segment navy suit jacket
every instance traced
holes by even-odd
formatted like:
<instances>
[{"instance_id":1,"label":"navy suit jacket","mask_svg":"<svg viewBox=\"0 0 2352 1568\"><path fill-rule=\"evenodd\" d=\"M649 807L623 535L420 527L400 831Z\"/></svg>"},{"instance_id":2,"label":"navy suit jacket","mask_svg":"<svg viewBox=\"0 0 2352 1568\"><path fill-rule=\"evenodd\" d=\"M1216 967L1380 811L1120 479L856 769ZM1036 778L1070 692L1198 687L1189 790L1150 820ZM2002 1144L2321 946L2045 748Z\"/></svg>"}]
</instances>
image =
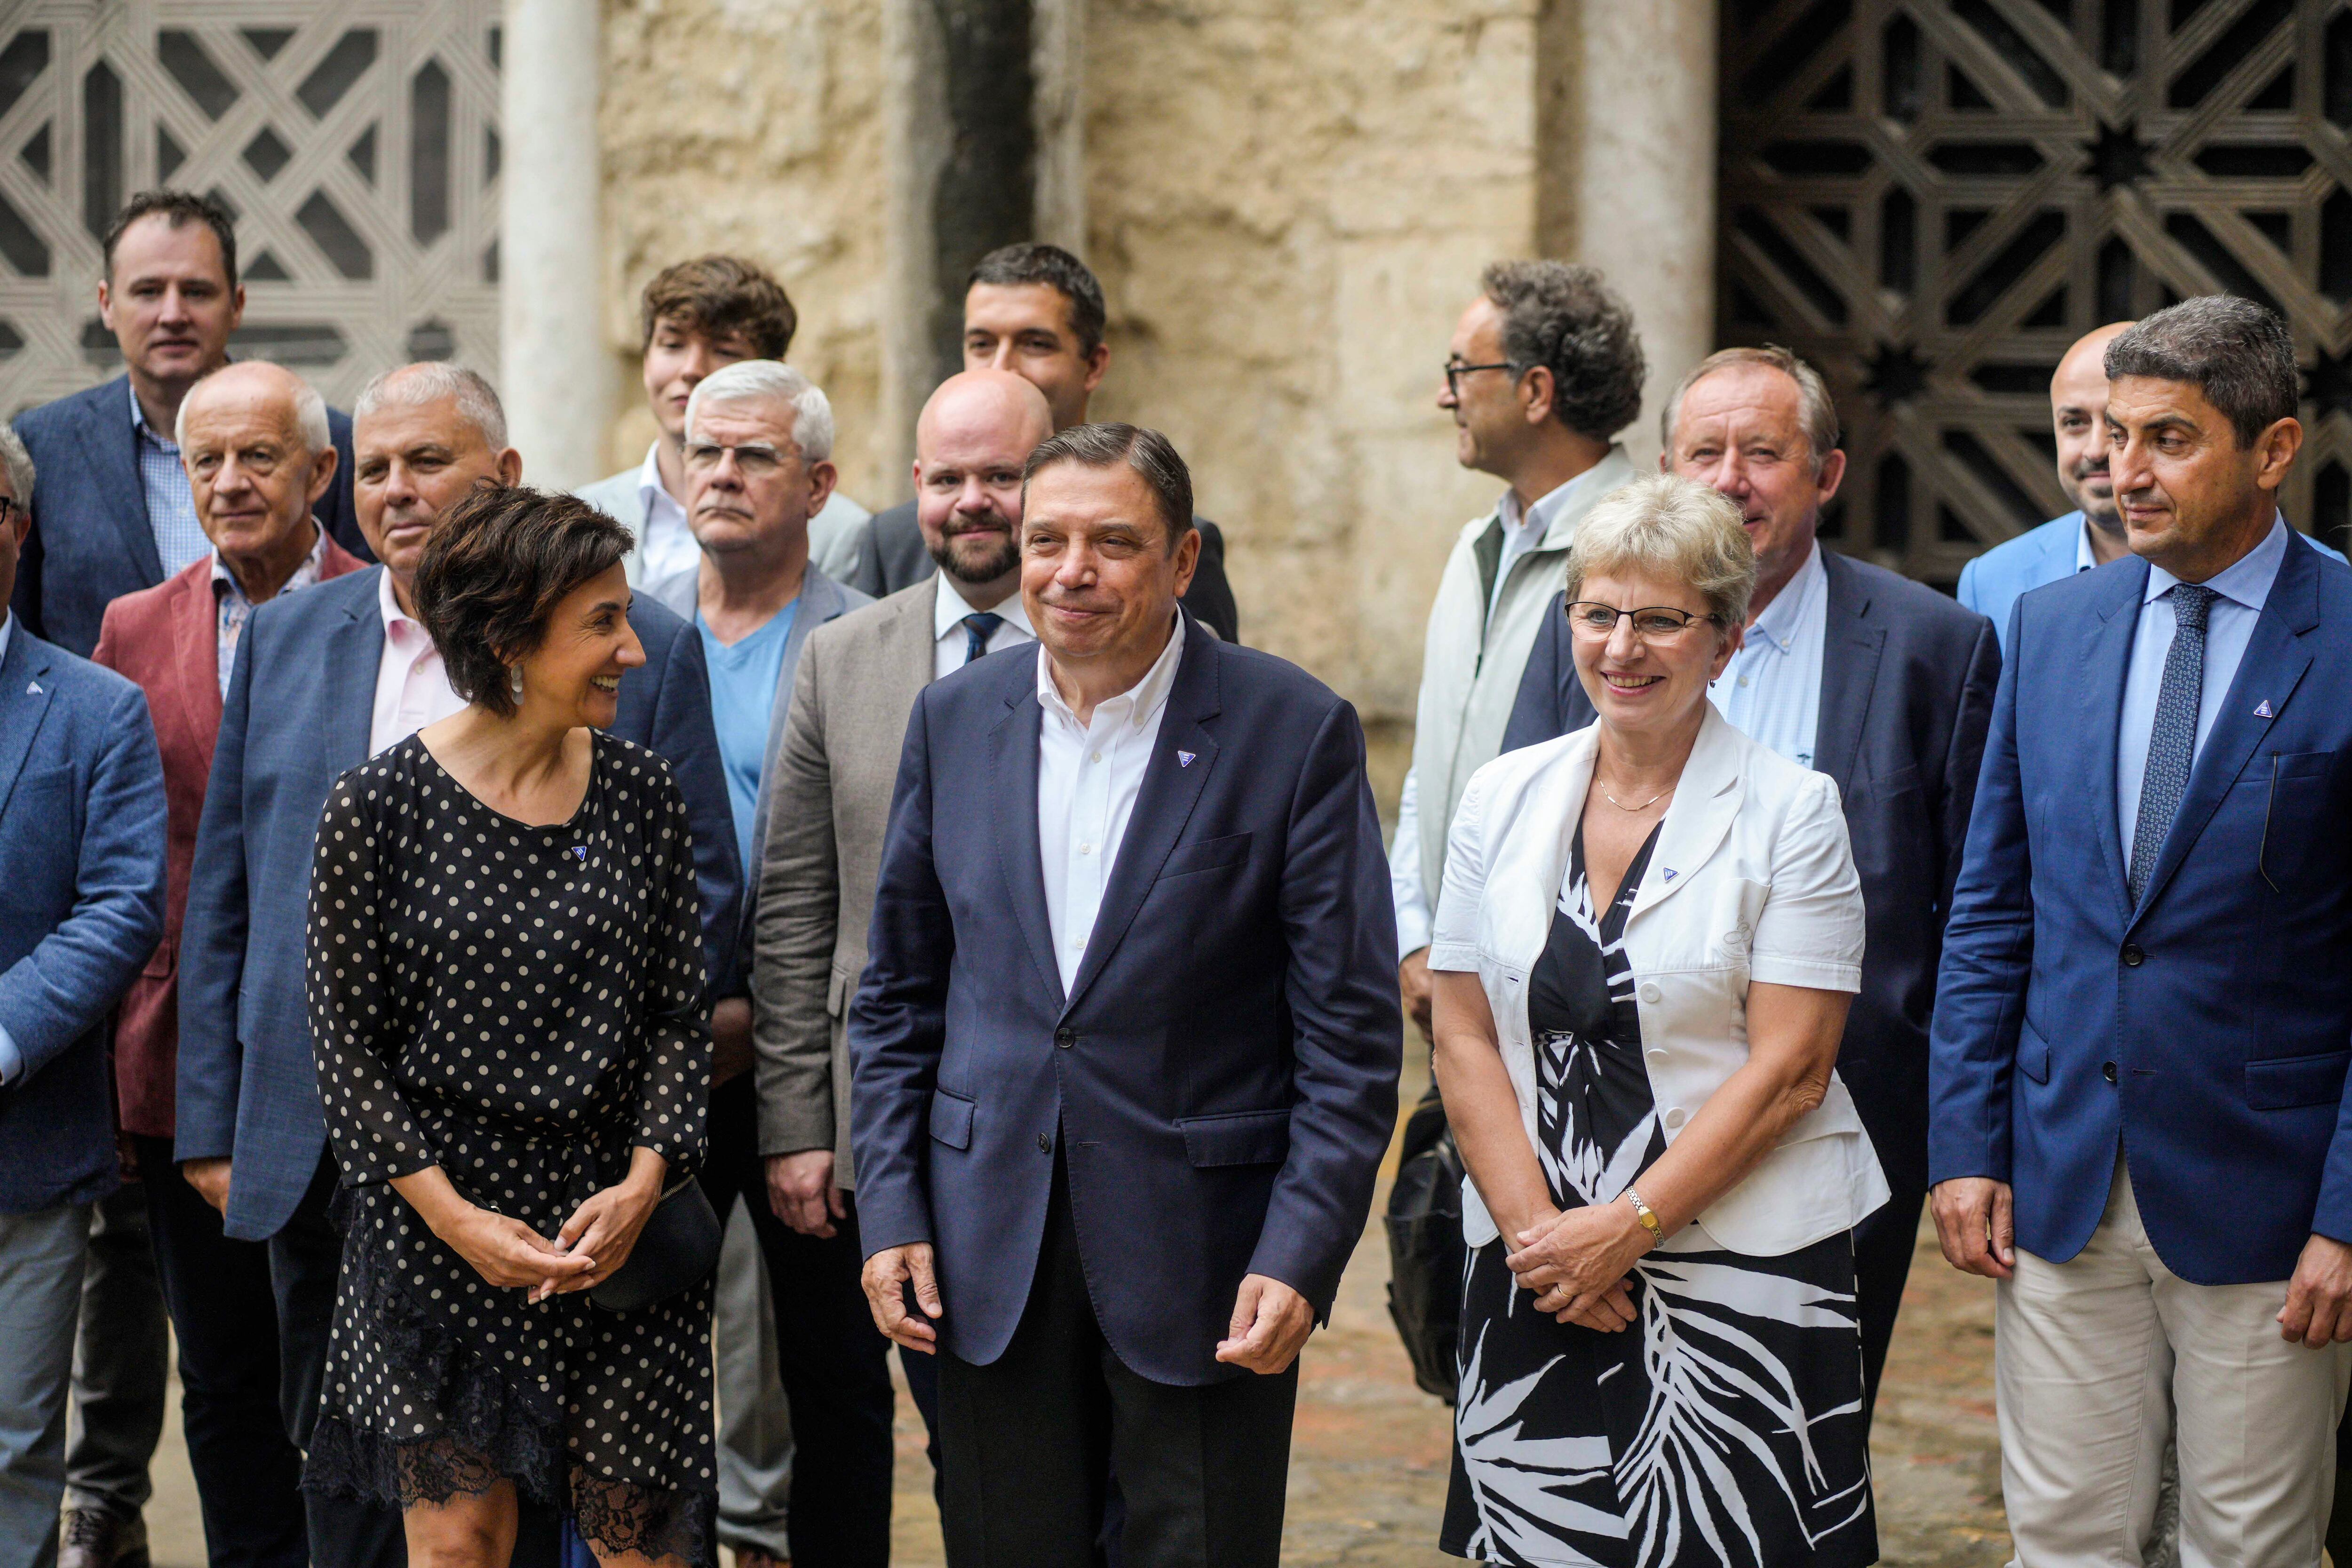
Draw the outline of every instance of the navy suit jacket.
<instances>
[{"instance_id":1,"label":"navy suit jacket","mask_svg":"<svg viewBox=\"0 0 2352 1568\"><path fill-rule=\"evenodd\" d=\"M2053 1262L2074 1258L2100 1223L2120 1145L2149 1239L2167 1268L2199 1285L2285 1280L2312 1232L2352 1242L2352 1121L2341 1093L2352 1048L2352 571L2294 537L2226 698L2202 746L2139 907L2130 906L2117 818L2116 771L2122 699L2148 565L2132 557L2025 594L2017 603L1946 948L1933 1035L1932 1178L1991 1177L2013 1184L2017 1245Z\"/></svg>"},{"instance_id":2,"label":"navy suit jacket","mask_svg":"<svg viewBox=\"0 0 2352 1568\"><path fill-rule=\"evenodd\" d=\"M1030 1296L1057 1149L1066 1162L1080 1248L1101 1330L1124 1364L1154 1382L1196 1386L1244 1373L1213 1360L1245 1273L1283 1280L1326 1315L1368 1214L1376 1170L1392 1131L1402 1040L1393 916L1361 730L1353 709L1295 666L1223 641L1185 616L1186 645L1082 966L1066 997L1048 921L1037 829L1040 710L1034 647L1003 650L923 689L908 722L870 932L870 958L848 1021L859 1230L866 1251L931 1242L944 1294L943 1344L968 1363L992 1363L1004 1351Z\"/></svg>"},{"instance_id":3,"label":"navy suit jacket","mask_svg":"<svg viewBox=\"0 0 2352 1568\"><path fill-rule=\"evenodd\" d=\"M377 567L350 574L258 606L243 633L226 699L194 856L182 939L175 1158L230 1157L235 1161L226 1228L239 1239L265 1239L285 1225L313 1178L327 1139L318 1095L304 971L309 883L317 824L337 777L367 760L377 671L383 646ZM646 746L670 761L689 811L709 975L727 974L734 962L740 878L698 636L665 606L639 596L629 615L646 653L646 665L624 676L613 734Z\"/></svg>"},{"instance_id":4,"label":"navy suit jacket","mask_svg":"<svg viewBox=\"0 0 2352 1568\"><path fill-rule=\"evenodd\" d=\"M111 1079L105 1025L120 996L153 952L163 931L165 813L161 764L144 697L135 684L35 637L21 622L13 626L0 668L0 1019L23 1061L19 1075L0 1089L0 1213L17 1214L99 1198L117 1184Z\"/></svg>"},{"instance_id":5,"label":"navy suit jacket","mask_svg":"<svg viewBox=\"0 0 2352 1568\"><path fill-rule=\"evenodd\" d=\"M86 658L96 648L105 608L115 598L161 583L165 576L149 519L131 415L131 395L125 375L23 413L14 423L36 465L36 484L30 502L35 526L21 558L11 605L40 636ZM352 428L348 415L330 408L328 425L340 458L335 477L313 513L339 544L366 563L375 560L357 526L353 505Z\"/></svg>"},{"instance_id":6,"label":"navy suit jacket","mask_svg":"<svg viewBox=\"0 0 2352 1568\"><path fill-rule=\"evenodd\" d=\"M1878 567L1824 550L1829 597L1814 767L1838 783L1866 908L1866 943L1861 990L1849 1013L1838 1064L1891 1185L1897 1194L1918 1194L1927 1185L1927 1038L1950 894L1959 867L2000 660L1991 623L1929 588ZM1573 666L1561 596L1556 595L1528 666L1502 748L1508 751L1580 728L1595 717Z\"/></svg>"}]
</instances>

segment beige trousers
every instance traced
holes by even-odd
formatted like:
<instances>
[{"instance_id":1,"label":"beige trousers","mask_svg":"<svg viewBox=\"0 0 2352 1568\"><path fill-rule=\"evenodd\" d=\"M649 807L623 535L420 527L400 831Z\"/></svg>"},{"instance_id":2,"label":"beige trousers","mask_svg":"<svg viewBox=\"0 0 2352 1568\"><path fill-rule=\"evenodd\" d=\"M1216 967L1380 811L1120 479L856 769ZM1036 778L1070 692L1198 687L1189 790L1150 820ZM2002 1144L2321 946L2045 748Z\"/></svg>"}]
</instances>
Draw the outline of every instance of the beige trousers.
<instances>
[{"instance_id":1,"label":"beige trousers","mask_svg":"<svg viewBox=\"0 0 2352 1568\"><path fill-rule=\"evenodd\" d=\"M2020 1568L2141 1568L2149 1543L2165 1446L2178 1439L2180 1568L2316 1568L2335 1487L2336 1431L2352 1374L2352 1345L2315 1351L2283 1339L2274 1317L2284 1303L2286 1282L2216 1287L2187 1283L2168 1269L2150 1245L2120 1160L2102 1221L2081 1255L2057 1265L2018 1248L2014 1279L1998 1285L1995 1361L2004 1499Z\"/></svg>"}]
</instances>

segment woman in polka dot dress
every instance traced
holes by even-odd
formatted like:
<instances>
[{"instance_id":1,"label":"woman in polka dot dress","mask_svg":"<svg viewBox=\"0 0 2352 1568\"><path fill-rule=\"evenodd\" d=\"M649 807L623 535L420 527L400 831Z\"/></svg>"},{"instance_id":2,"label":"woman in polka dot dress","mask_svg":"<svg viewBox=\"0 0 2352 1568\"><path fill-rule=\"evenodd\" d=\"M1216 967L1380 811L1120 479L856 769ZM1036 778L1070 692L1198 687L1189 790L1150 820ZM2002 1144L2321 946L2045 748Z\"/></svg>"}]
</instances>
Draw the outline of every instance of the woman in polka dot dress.
<instances>
[{"instance_id":1,"label":"woman in polka dot dress","mask_svg":"<svg viewBox=\"0 0 2352 1568\"><path fill-rule=\"evenodd\" d=\"M519 1491L566 1510L604 1565L709 1561L715 1497L709 1281L633 1312L605 1312L585 1294L625 1262L658 1199L702 1158L710 1060L696 889L685 807L665 762L608 735L623 673L645 661L627 620L626 532L579 501L517 489L470 497L441 522L415 574L416 609L467 707L342 776L321 817L310 897L309 991L321 1098L342 1180L338 1213L347 1230L329 1363L304 1485L402 1508L412 1559L501 1568L513 1550Z\"/></svg>"}]
</instances>

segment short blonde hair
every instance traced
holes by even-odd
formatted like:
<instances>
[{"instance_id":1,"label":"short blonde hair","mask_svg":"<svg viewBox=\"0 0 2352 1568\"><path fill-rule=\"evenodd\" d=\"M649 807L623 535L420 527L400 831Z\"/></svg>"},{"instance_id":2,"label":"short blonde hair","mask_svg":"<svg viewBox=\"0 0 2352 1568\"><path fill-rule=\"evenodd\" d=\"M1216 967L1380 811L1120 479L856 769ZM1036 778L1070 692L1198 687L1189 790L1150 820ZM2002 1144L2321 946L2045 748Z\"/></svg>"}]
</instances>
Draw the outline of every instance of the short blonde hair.
<instances>
[{"instance_id":1,"label":"short blonde hair","mask_svg":"<svg viewBox=\"0 0 2352 1568\"><path fill-rule=\"evenodd\" d=\"M1630 570L1678 580L1702 595L1726 631L1745 626L1757 576L1754 551L1736 504L1710 488L1672 474L1659 473L1638 479L1604 496L1578 525L1568 554L1564 585L1567 600L1576 602L1588 577Z\"/></svg>"}]
</instances>

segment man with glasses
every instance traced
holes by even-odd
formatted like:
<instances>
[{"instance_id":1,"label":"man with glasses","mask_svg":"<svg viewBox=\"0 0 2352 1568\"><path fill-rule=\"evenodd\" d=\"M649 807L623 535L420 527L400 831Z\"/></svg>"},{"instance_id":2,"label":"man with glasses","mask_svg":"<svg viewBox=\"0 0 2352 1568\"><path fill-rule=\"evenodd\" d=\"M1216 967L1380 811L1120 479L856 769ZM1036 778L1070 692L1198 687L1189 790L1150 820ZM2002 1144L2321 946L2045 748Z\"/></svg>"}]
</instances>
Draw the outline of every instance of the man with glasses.
<instances>
[{"instance_id":1,"label":"man with glasses","mask_svg":"<svg viewBox=\"0 0 2352 1568\"><path fill-rule=\"evenodd\" d=\"M1817 372L1786 350L1736 348L1708 356L1685 376L1662 412L1662 467L1717 489L1739 505L1759 571L1743 644L1709 690L1727 720L1761 743L1837 781L1868 913L1862 988L1849 1016L1837 1068L1860 1111L1895 1196L1854 1230L1866 1399L1873 1403L1910 1263L1927 1185L1927 1037L1943 937L2000 666L1991 623L1924 585L1819 547L1815 532L1845 472L1835 408ZM1521 679L1504 751L1580 729L1595 716L1573 667L1571 617L1598 625L1632 609L1636 635L1667 639L1683 634L1673 615L1639 605L1570 605L1556 593Z\"/></svg>"},{"instance_id":2,"label":"man with glasses","mask_svg":"<svg viewBox=\"0 0 2352 1568\"><path fill-rule=\"evenodd\" d=\"M1448 558L1428 622L1412 766L1405 779L1391 859L1404 1005L1426 1036L1431 1029L1431 989L1426 952L1452 814L1472 773L1496 755L1546 601L1553 600L1577 523L1599 499L1637 476L1633 464L1612 437L1638 415L1645 365L1630 310L1595 268L1545 260L1493 264L1454 331L1437 405L1455 421L1458 462L1502 479L1508 487L1491 512L1464 526Z\"/></svg>"}]
</instances>

